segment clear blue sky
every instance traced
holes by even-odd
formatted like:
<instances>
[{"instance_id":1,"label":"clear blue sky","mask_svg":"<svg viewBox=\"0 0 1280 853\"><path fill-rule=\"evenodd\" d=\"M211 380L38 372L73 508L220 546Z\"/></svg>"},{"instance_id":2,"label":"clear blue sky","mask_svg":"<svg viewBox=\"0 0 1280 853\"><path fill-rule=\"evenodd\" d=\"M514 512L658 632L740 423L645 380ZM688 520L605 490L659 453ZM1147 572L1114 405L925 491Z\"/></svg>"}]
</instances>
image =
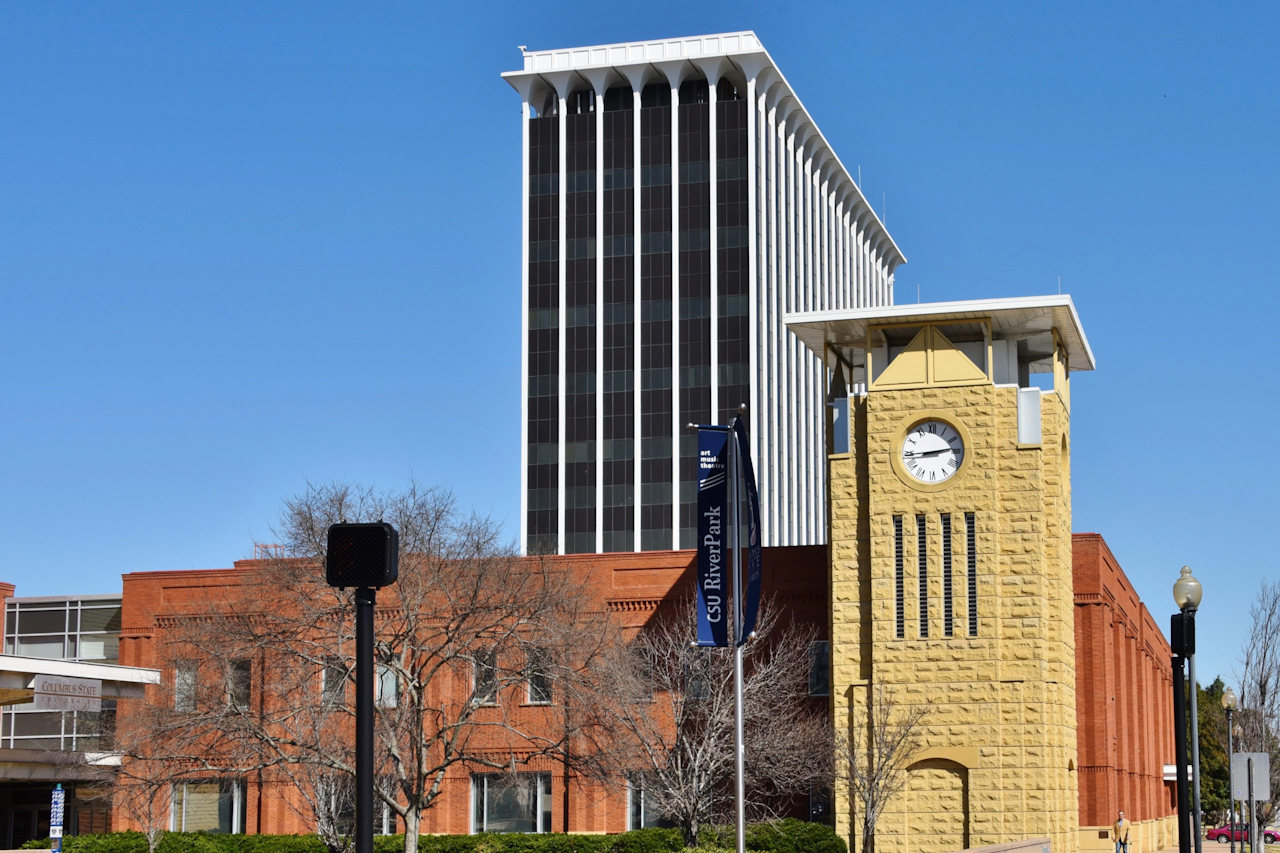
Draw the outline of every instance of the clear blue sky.
<instances>
[{"instance_id":1,"label":"clear blue sky","mask_svg":"<svg viewBox=\"0 0 1280 853\"><path fill-rule=\"evenodd\" d=\"M497 75L519 66L518 44L544 48L744 29L756 30L846 164L861 167L867 197L887 200L888 226L911 261L898 272L898 301L1056 293L1058 275L1076 301L1100 367L1073 382L1075 530L1102 532L1163 626L1179 565L1190 563L1207 588L1200 623L1202 680L1231 669L1243 638L1244 612L1261 578L1277 576L1276 345L1280 14L1275 5L1119 4L651 3L642 4L9 3L0 8L0 355L4 391L0 420L0 574L26 595L118 591L120 572L225 566L267 540L280 500L310 480L351 479L395 487L411 478L453 486L464 503L518 526L519 99Z\"/></svg>"}]
</instances>

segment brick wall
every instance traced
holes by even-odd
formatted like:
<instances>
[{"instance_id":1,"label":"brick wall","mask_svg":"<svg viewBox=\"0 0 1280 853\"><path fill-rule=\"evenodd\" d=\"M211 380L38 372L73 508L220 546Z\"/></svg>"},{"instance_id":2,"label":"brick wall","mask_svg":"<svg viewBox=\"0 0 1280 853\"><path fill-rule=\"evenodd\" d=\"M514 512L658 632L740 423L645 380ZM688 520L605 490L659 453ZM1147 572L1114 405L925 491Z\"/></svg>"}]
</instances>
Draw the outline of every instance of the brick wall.
<instances>
[{"instance_id":1,"label":"brick wall","mask_svg":"<svg viewBox=\"0 0 1280 853\"><path fill-rule=\"evenodd\" d=\"M243 614L251 608L266 562L238 561L233 569L134 573L123 575L121 664L167 668L165 646L174 617L203 612L212 605ZM637 553L572 555L552 558L575 573L623 628L639 629L665 606L692 595L696 552L688 550ZM763 584L766 596L771 596L797 620L815 625L825 640L828 614L826 547L765 548L763 554ZM625 776L620 768L617 784L605 786L567 775L563 768L550 761L529 770L552 773L553 830L559 832L623 832L627 827ZM246 826L251 833L294 833L311 831L300 803L290 804L290 787L267 772L246 778ZM469 774L460 769L449 774L439 803L423 815L422 833L469 833L472 807ZM152 701L165 701L166 687L150 688ZM172 685L172 672L165 671L164 684ZM128 703L122 703L120 714L129 714ZM116 828L132 828L126 818Z\"/></svg>"},{"instance_id":2,"label":"brick wall","mask_svg":"<svg viewBox=\"0 0 1280 853\"><path fill-rule=\"evenodd\" d=\"M1094 532L1073 535L1073 565L1077 667L1077 707L1080 784L1079 818L1082 829L1082 849L1110 849L1109 842L1100 837L1099 828L1110 826L1120 809L1139 829L1139 853L1171 846L1176 808L1173 785L1163 781L1163 764L1174 764L1171 652L1167 641L1102 537Z\"/></svg>"}]
</instances>

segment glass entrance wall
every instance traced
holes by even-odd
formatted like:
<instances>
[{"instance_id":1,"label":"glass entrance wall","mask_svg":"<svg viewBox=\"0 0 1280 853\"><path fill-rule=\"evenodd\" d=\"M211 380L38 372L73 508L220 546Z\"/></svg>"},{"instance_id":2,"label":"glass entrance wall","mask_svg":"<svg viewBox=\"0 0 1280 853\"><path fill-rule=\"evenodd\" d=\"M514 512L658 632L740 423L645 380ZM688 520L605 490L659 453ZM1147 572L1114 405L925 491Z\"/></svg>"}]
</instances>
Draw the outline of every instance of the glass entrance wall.
<instances>
[{"instance_id":1,"label":"glass entrance wall","mask_svg":"<svg viewBox=\"0 0 1280 853\"><path fill-rule=\"evenodd\" d=\"M0 782L0 849L16 849L29 840L48 839L52 794L54 783L50 782ZM64 784L66 791L64 819L64 830L67 835L73 835L108 831L108 790L87 785Z\"/></svg>"},{"instance_id":2,"label":"glass entrance wall","mask_svg":"<svg viewBox=\"0 0 1280 853\"><path fill-rule=\"evenodd\" d=\"M4 643L4 653L43 658L113 664L118 663L119 640L121 629L121 597L114 595L91 595L72 598L58 597L11 598L6 604ZM99 749L114 727L115 700L104 700L102 713L35 711L24 705L6 706L0 714L0 748L79 751Z\"/></svg>"}]
</instances>

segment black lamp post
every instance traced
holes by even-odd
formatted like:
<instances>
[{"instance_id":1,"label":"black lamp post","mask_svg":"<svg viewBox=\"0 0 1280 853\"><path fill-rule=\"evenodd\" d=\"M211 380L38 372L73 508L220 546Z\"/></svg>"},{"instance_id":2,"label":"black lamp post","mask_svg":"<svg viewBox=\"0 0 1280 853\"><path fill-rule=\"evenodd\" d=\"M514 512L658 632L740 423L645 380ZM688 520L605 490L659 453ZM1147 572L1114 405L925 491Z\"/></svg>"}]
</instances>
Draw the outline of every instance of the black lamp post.
<instances>
[{"instance_id":1,"label":"black lamp post","mask_svg":"<svg viewBox=\"0 0 1280 853\"><path fill-rule=\"evenodd\" d=\"M1235 799L1230 777L1233 748L1232 714L1238 705L1238 700L1232 688L1227 686L1222 696L1221 703L1226 715L1226 725L1228 737L1228 777L1229 815L1228 828L1231 847L1231 853L1235 853L1235 840L1236 818L1234 806Z\"/></svg>"},{"instance_id":2,"label":"black lamp post","mask_svg":"<svg viewBox=\"0 0 1280 853\"><path fill-rule=\"evenodd\" d=\"M1179 578L1173 586L1173 595L1184 621L1188 620L1191 627L1191 643L1185 654L1187 663L1190 700L1190 723L1192 779L1192 794L1191 827L1193 834L1195 853L1202 853L1200 764L1199 755L1197 682L1195 664L1194 629L1194 617L1202 598L1203 588L1188 566L1182 566Z\"/></svg>"}]
</instances>

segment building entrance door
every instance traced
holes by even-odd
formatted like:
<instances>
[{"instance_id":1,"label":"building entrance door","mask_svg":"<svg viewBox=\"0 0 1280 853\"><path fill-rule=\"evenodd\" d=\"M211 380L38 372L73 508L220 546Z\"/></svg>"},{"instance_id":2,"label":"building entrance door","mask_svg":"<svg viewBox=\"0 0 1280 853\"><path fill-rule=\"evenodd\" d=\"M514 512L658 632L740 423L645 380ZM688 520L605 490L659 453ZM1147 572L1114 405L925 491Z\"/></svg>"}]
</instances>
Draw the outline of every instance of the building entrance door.
<instances>
[{"instance_id":1,"label":"building entrance door","mask_svg":"<svg viewBox=\"0 0 1280 853\"><path fill-rule=\"evenodd\" d=\"M0 848L17 849L25 842L38 839L47 839L49 834L52 783L0 783ZM68 791L68 806L70 806L73 794ZM73 822L69 820L67 825L74 826Z\"/></svg>"},{"instance_id":2,"label":"building entrance door","mask_svg":"<svg viewBox=\"0 0 1280 853\"><path fill-rule=\"evenodd\" d=\"M48 837L50 824L50 807L22 806L15 806L11 810L11 830L10 849L18 849L27 841L38 839L44 839Z\"/></svg>"}]
</instances>

